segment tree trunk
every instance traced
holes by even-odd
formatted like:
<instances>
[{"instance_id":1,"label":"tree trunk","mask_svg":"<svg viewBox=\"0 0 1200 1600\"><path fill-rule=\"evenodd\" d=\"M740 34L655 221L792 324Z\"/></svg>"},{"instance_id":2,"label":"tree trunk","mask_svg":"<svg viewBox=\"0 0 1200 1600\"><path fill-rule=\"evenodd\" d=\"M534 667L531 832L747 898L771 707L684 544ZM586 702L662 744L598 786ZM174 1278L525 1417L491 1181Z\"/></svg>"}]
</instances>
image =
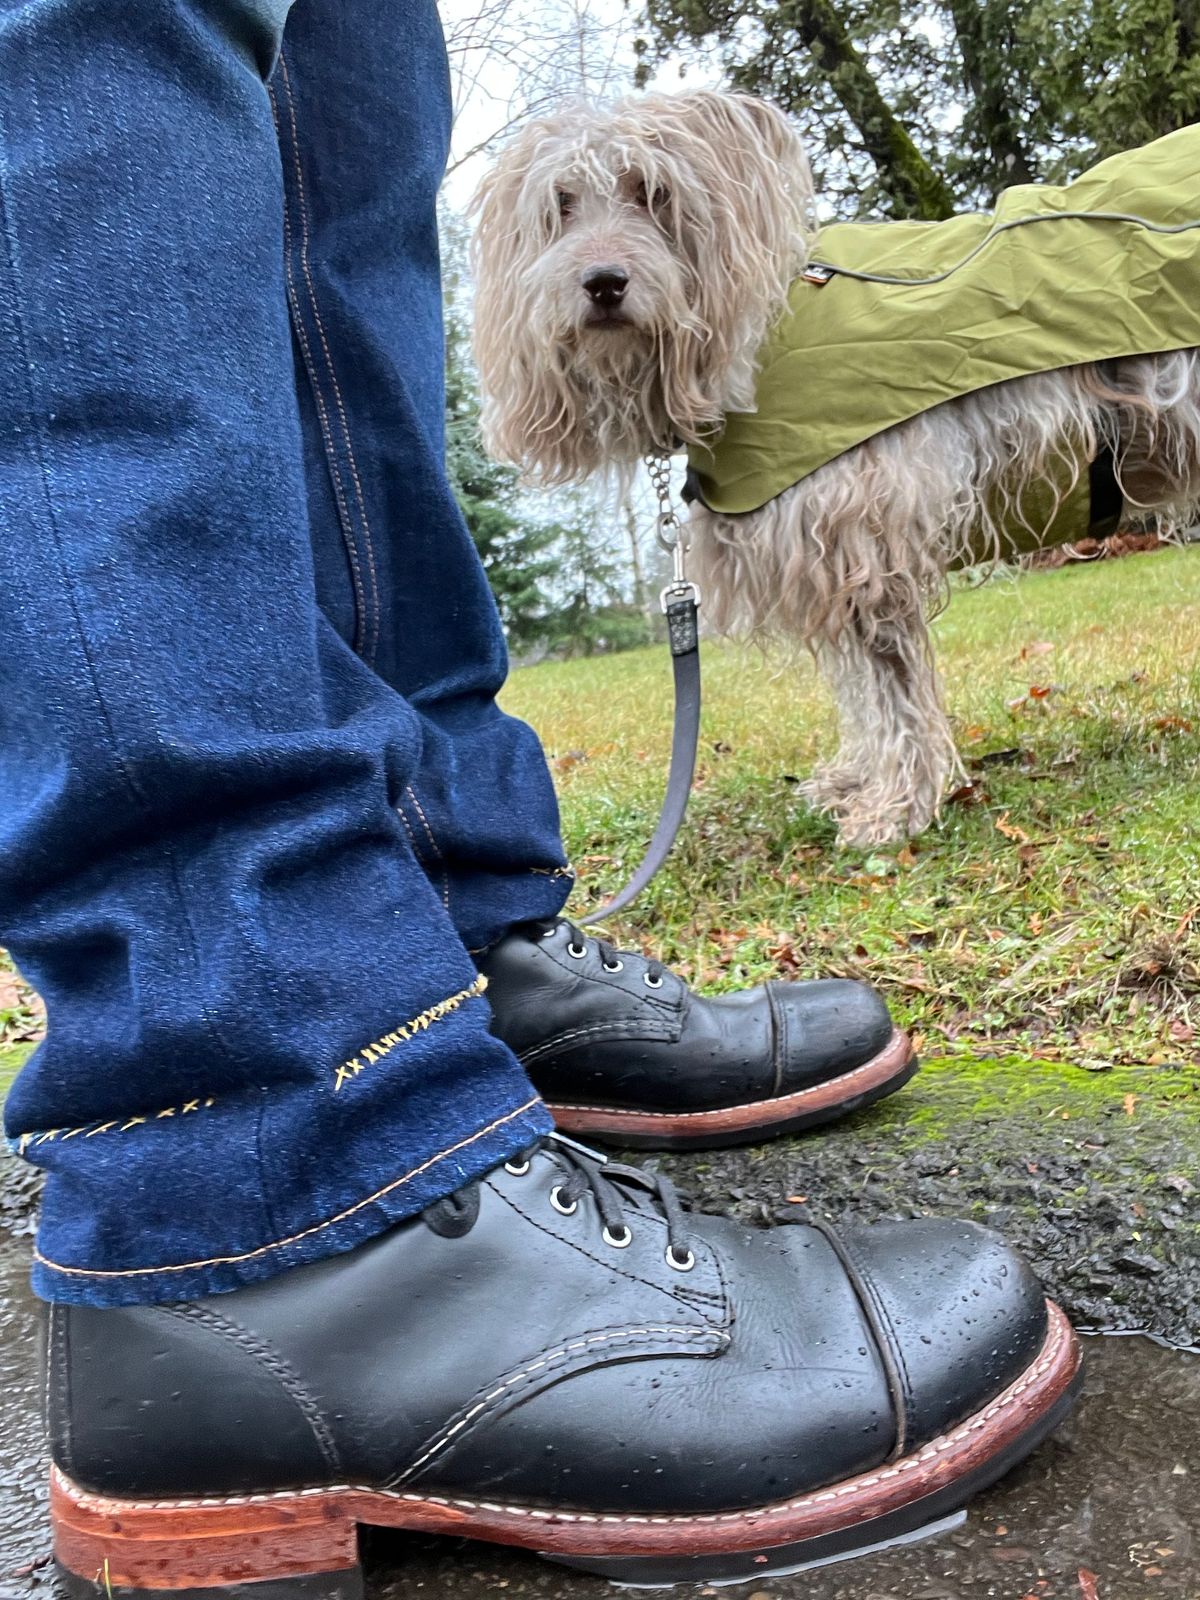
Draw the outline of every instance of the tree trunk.
<instances>
[{"instance_id":1,"label":"tree trunk","mask_svg":"<svg viewBox=\"0 0 1200 1600\"><path fill-rule=\"evenodd\" d=\"M896 217L935 220L947 218L955 212L954 196L943 177L924 158L883 97L836 8L829 0L785 0L780 17L791 21L856 128L891 200Z\"/></svg>"},{"instance_id":2,"label":"tree trunk","mask_svg":"<svg viewBox=\"0 0 1200 1600\"><path fill-rule=\"evenodd\" d=\"M1037 181L1009 101L1004 80L1004 53L997 40L986 38L987 6L982 0L949 0L948 8L951 14L963 67L964 82L973 97L980 132L992 157L992 199L1007 186Z\"/></svg>"}]
</instances>

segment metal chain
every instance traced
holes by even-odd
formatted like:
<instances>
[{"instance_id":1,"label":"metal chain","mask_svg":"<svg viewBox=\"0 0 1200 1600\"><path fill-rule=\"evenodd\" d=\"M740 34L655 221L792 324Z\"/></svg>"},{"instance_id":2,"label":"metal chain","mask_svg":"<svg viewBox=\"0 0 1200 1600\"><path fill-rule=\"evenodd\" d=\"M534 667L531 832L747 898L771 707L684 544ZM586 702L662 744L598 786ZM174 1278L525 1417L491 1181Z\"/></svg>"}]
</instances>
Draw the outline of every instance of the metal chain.
<instances>
[{"instance_id":1,"label":"metal chain","mask_svg":"<svg viewBox=\"0 0 1200 1600\"><path fill-rule=\"evenodd\" d=\"M656 522L656 537L660 547L672 555L673 567L672 581L662 590L661 601L664 612L671 601L690 597L697 608L701 602L699 588L686 577L686 558L691 544L687 527L675 511L671 491L671 468L669 451L658 451L647 454L645 463L659 506Z\"/></svg>"}]
</instances>

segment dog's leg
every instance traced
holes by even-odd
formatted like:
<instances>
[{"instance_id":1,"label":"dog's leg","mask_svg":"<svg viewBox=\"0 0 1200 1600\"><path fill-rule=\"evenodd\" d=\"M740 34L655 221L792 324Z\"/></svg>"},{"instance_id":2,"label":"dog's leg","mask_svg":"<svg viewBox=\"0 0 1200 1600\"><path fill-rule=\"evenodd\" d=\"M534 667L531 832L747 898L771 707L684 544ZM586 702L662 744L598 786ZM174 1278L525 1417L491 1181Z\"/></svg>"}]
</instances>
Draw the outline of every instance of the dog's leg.
<instances>
[{"instance_id":1,"label":"dog's leg","mask_svg":"<svg viewBox=\"0 0 1200 1600\"><path fill-rule=\"evenodd\" d=\"M971 455L959 433L919 420L840 457L750 516L729 519L701 512L696 518L698 564L717 627L794 640L811 648L837 702L841 747L802 790L812 805L836 818L843 843L875 845L918 833L932 822L957 759L934 665L926 618L939 594L963 524L973 515Z\"/></svg>"},{"instance_id":2,"label":"dog's leg","mask_svg":"<svg viewBox=\"0 0 1200 1600\"><path fill-rule=\"evenodd\" d=\"M838 752L801 790L813 806L836 819L842 844L875 846L920 833L934 820L949 779L960 765L945 710L924 616L920 612L876 622L857 613L836 638L821 641L817 660L836 698L841 739Z\"/></svg>"}]
</instances>

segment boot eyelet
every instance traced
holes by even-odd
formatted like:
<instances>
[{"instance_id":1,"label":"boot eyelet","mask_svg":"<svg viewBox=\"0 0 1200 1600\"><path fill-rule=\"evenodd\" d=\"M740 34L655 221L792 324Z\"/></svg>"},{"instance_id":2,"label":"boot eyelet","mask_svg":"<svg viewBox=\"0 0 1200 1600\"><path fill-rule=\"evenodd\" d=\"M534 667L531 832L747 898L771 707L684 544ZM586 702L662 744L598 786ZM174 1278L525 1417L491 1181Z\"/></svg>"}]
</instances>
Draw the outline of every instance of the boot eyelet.
<instances>
[{"instance_id":1,"label":"boot eyelet","mask_svg":"<svg viewBox=\"0 0 1200 1600\"><path fill-rule=\"evenodd\" d=\"M559 1186L555 1186L551 1191L549 1197L551 1206L563 1216L571 1216L578 1210L578 1201L573 1201L568 1205L564 1204L560 1198L561 1191Z\"/></svg>"},{"instance_id":2,"label":"boot eyelet","mask_svg":"<svg viewBox=\"0 0 1200 1600\"><path fill-rule=\"evenodd\" d=\"M605 971L612 973L620 973L624 967L623 961L618 960L613 962L604 961L602 964Z\"/></svg>"},{"instance_id":3,"label":"boot eyelet","mask_svg":"<svg viewBox=\"0 0 1200 1600\"><path fill-rule=\"evenodd\" d=\"M664 1256L669 1267L678 1272L690 1272L697 1262L694 1254L689 1248L682 1257L677 1256L673 1246L668 1246Z\"/></svg>"},{"instance_id":4,"label":"boot eyelet","mask_svg":"<svg viewBox=\"0 0 1200 1600\"><path fill-rule=\"evenodd\" d=\"M622 1249L628 1247L632 1241L632 1231L628 1225L624 1225L621 1234L615 1234L606 1226L603 1231L603 1239L606 1244L615 1249Z\"/></svg>"},{"instance_id":5,"label":"boot eyelet","mask_svg":"<svg viewBox=\"0 0 1200 1600\"><path fill-rule=\"evenodd\" d=\"M505 1162L505 1171L512 1176L519 1177L526 1175L530 1170L531 1166L531 1162L527 1159L523 1161L515 1161Z\"/></svg>"},{"instance_id":6,"label":"boot eyelet","mask_svg":"<svg viewBox=\"0 0 1200 1600\"><path fill-rule=\"evenodd\" d=\"M571 942L566 945L566 953L574 959L582 959L586 954L586 945L578 946Z\"/></svg>"},{"instance_id":7,"label":"boot eyelet","mask_svg":"<svg viewBox=\"0 0 1200 1600\"><path fill-rule=\"evenodd\" d=\"M653 978L648 972L643 975L643 981L648 988L655 989L660 989L663 985L663 980L661 976L657 978Z\"/></svg>"}]
</instances>

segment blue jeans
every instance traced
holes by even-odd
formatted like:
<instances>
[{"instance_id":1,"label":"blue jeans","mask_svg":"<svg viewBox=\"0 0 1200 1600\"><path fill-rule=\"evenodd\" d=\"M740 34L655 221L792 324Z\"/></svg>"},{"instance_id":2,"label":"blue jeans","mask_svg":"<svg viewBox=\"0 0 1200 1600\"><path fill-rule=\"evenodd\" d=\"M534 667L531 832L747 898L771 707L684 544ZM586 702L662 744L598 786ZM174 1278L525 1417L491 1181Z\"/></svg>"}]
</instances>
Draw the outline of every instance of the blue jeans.
<instances>
[{"instance_id":1,"label":"blue jeans","mask_svg":"<svg viewBox=\"0 0 1200 1600\"><path fill-rule=\"evenodd\" d=\"M47 1173L34 1283L43 1297L108 1305L215 1293L354 1246L504 1159L550 1126L514 1056L494 1038L472 955L519 920L556 915L569 889L551 783L536 736L494 704L507 667L502 630L443 468L443 343L434 203L449 139L448 73L433 0L301 0L289 20L286 0L0 0L0 937L48 1004L49 1035L18 1078L5 1109L10 1141Z\"/></svg>"}]
</instances>

